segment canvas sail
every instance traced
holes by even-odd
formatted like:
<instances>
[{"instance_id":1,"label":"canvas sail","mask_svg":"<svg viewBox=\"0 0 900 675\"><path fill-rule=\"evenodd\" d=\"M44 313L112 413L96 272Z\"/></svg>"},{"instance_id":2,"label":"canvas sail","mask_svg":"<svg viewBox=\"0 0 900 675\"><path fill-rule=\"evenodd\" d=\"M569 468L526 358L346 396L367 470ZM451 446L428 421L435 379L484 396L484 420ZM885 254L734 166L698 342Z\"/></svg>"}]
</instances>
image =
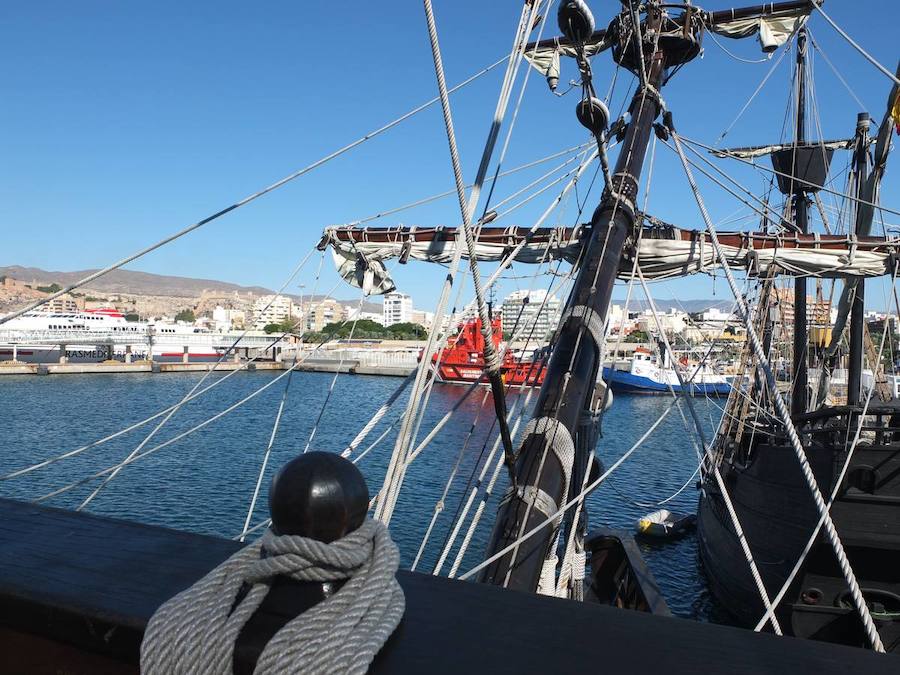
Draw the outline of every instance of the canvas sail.
<instances>
[{"instance_id":1,"label":"canvas sail","mask_svg":"<svg viewBox=\"0 0 900 675\"><path fill-rule=\"evenodd\" d=\"M779 234L740 232L722 232L717 235L729 265L753 275L767 275L772 268L778 275L832 278L876 277L891 274L900 250L900 239L849 235ZM386 265L386 261L397 260L402 264L412 260L443 264L451 262L458 246L462 246L462 256L467 259L467 248L457 237L460 231L452 227L425 228L405 227L374 229L347 227L328 227L319 243L319 250L330 248L335 267L345 281L369 294L384 294L396 288ZM637 244L626 249L619 275L622 280L630 277L635 253L643 274L648 280L715 272L722 265L715 255L709 233L666 226L644 227ZM578 260L587 231L587 227L565 228L491 228L481 228L475 244L478 261L497 262L512 254L514 262L533 264L561 259L573 264Z\"/></svg>"}]
</instances>

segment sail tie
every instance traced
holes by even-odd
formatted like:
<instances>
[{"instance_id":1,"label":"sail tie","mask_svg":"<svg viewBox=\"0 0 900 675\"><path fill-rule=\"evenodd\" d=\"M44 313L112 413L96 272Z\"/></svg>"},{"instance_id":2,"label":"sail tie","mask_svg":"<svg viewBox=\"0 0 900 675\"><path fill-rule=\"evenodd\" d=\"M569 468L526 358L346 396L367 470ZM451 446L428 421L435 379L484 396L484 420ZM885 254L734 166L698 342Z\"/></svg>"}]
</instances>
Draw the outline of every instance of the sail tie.
<instances>
[{"instance_id":1,"label":"sail tie","mask_svg":"<svg viewBox=\"0 0 900 675\"><path fill-rule=\"evenodd\" d=\"M236 639L245 623L262 603L275 577L281 575L300 581L328 582L348 579L337 592L290 621L270 639L260 655L254 672L259 674L292 672L361 674L367 672L370 662L400 622L405 609L405 597L395 577L399 564L399 551L382 523L368 519L361 527L331 544L295 535L277 536L270 530L257 542L237 552L188 589L172 598L159 608L149 622L141 648L141 672L150 675L231 673Z\"/></svg>"}]
</instances>

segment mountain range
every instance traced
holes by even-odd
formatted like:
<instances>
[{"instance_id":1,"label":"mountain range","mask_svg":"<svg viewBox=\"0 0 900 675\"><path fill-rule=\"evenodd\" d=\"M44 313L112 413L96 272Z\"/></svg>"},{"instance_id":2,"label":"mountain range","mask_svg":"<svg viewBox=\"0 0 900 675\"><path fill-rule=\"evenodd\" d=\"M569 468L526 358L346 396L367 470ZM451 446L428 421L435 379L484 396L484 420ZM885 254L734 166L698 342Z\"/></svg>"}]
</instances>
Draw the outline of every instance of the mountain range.
<instances>
[{"instance_id":1,"label":"mountain range","mask_svg":"<svg viewBox=\"0 0 900 675\"><path fill-rule=\"evenodd\" d=\"M215 280L163 275L119 269L111 272L85 286L85 288L107 293L127 293L143 295L161 295L181 297L190 297L199 296L204 290L208 291L230 293L235 291L243 293L265 294L274 292L266 288L257 286L246 286ZM84 270L68 272L48 271L38 268L13 265L0 268L0 276L8 276L25 283L37 282L38 285L46 286L55 283L63 287L73 283L98 270Z\"/></svg>"},{"instance_id":2,"label":"mountain range","mask_svg":"<svg viewBox=\"0 0 900 675\"><path fill-rule=\"evenodd\" d=\"M165 275L119 269L111 272L85 286L86 290L95 290L99 292L180 297L198 297L204 291L218 293L251 293L259 295L274 293L271 289L259 286L244 286L224 281ZM86 270L66 272L44 270L40 268L12 265L0 267L0 277L8 276L24 283L36 282L37 285L48 286L54 283L65 286L75 282L97 270ZM660 299L655 302L659 310L666 311L673 307L688 312L701 311L711 307L727 310L733 306L733 300L698 299L678 301ZM643 299L631 298L630 309L646 309L646 303ZM381 311L380 303L365 302L364 311ZM306 294L303 299L310 301L318 300ZM623 304L623 299L613 299L614 304ZM300 296L290 294L296 299Z\"/></svg>"}]
</instances>

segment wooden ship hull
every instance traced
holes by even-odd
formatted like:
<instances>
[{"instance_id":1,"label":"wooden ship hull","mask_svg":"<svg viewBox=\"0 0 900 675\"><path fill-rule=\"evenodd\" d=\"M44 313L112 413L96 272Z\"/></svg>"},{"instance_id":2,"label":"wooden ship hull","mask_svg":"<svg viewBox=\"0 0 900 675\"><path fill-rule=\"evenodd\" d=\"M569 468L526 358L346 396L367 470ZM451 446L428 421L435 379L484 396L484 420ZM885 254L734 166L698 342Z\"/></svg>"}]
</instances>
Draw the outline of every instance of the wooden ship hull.
<instances>
[{"instance_id":1,"label":"wooden ship hull","mask_svg":"<svg viewBox=\"0 0 900 675\"><path fill-rule=\"evenodd\" d=\"M887 651L900 651L900 404L873 404L869 407L862 440L856 449L830 512ZM770 598L774 597L788 578L818 522L818 513L793 451L785 438L773 435L756 436L756 440L723 447L724 455L719 468ZM794 636L865 646L867 642L860 618L848 596L847 587L831 547L821 532L777 611L783 630ZM753 627L765 611L716 481L707 478L703 484L698 510L698 549L711 592L723 609L742 625ZM799 417L796 423L816 479L825 497L835 489L856 425L861 407L828 408Z\"/></svg>"},{"instance_id":2,"label":"wooden ship hull","mask_svg":"<svg viewBox=\"0 0 900 675\"><path fill-rule=\"evenodd\" d=\"M578 672L597 668L597 644L603 644L603 663L616 672L630 672L644 663L666 663L667 673L696 673L700 668L745 673L812 670L823 675L856 671L874 674L896 672L893 661L864 650L797 640L785 640L730 627L654 615L658 596L642 596L635 584L591 586L586 599L638 600L651 611L621 611L605 604L550 598L401 570L397 576L407 598L404 620L369 667L372 673ZM4 655L3 671L37 675L64 671L73 675L137 673L141 638L151 614L167 599L190 585L243 546L235 541L0 499L0 647ZM640 557L636 547L617 547L609 532L588 538L599 565L626 569L635 581L644 573L622 562ZM252 639L237 648L240 659L252 658L259 650ZM522 639L540 634L541 640Z\"/></svg>"}]
</instances>

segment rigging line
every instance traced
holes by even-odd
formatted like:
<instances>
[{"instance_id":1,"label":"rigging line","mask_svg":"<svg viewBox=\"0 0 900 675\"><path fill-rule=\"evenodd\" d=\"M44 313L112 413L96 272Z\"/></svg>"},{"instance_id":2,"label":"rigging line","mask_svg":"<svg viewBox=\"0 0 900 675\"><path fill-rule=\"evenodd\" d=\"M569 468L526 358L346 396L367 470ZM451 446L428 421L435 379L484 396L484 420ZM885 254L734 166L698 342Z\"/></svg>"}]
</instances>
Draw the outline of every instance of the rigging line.
<instances>
[{"instance_id":1,"label":"rigging line","mask_svg":"<svg viewBox=\"0 0 900 675\"><path fill-rule=\"evenodd\" d=\"M400 384L366 424L351 442L341 453L341 457L349 457L368 435L371 431L380 421L409 384L415 378L415 369L406 376Z\"/></svg>"},{"instance_id":2,"label":"rigging line","mask_svg":"<svg viewBox=\"0 0 900 675\"><path fill-rule=\"evenodd\" d=\"M341 372L346 353L346 350L341 350L341 356L337 365L329 388L304 448L301 454L305 454L309 449L316 434L321 421L334 390L336 383ZM362 306L366 296L365 291L362 291L361 295L350 331L348 341L352 344L353 336L361 314Z\"/></svg>"},{"instance_id":3,"label":"rigging line","mask_svg":"<svg viewBox=\"0 0 900 675\"><path fill-rule=\"evenodd\" d=\"M867 110L867 106L863 104L857 95L837 69L824 51L820 46L813 35L811 30L807 29L807 32L814 48L822 57L833 73L842 84L851 96L859 106L861 110Z\"/></svg>"},{"instance_id":4,"label":"rigging line","mask_svg":"<svg viewBox=\"0 0 900 675\"><path fill-rule=\"evenodd\" d=\"M715 141L714 145L717 146L734 127L738 122L768 81L790 49L790 44L793 39L793 34L781 50L781 53L772 65L767 73L728 127L723 131Z\"/></svg>"},{"instance_id":5,"label":"rigging line","mask_svg":"<svg viewBox=\"0 0 900 675\"><path fill-rule=\"evenodd\" d=\"M402 421L385 477L385 497L378 500L374 517L388 525L392 515L394 502L403 480L404 463L416 424L412 412L423 392L426 367L420 364L407 407L408 413ZM471 209L465 209L469 213L473 212L480 193L478 185L484 179L499 129L499 120L505 113L508 100L507 84L512 72L519 62L512 58L520 42L528 39L523 25L529 7L524 3L507 69L495 109L494 117L483 152L475 183L470 196ZM457 245L434 312L434 325L441 325L447 302L460 263L462 248L458 232ZM433 330L429 334L423 354L422 364L430 363L436 351L435 335ZM446 96L439 96L443 109ZM428 19L430 5L426 5L426 20ZM433 24L433 15L428 23ZM429 25L430 37L432 32Z\"/></svg>"},{"instance_id":6,"label":"rigging line","mask_svg":"<svg viewBox=\"0 0 900 675\"><path fill-rule=\"evenodd\" d=\"M448 573L448 578L454 577L459 568L489 500L493 493L494 488L499 477L503 466L503 457L499 455L494 470L474 514L452 565ZM523 417L526 413L532 396L534 392L534 386L529 390L521 407L517 411L515 407L516 401L509 414L509 420L515 419L513 426L513 434L517 433ZM499 436L495 439L491 454L484 466L489 465L500 444Z\"/></svg>"},{"instance_id":7,"label":"rigging line","mask_svg":"<svg viewBox=\"0 0 900 675\"><path fill-rule=\"evenodd\" d=\"M758 632L765 624L768 619L770 611L775 611L803 565L808 554L817 540L826 515L833 505L838 492L844 484L845 476L860 439L863 422L871 400L875 387L871 387L868 392L864 408L859 418L859 423L852 443L839 475L836 480L825 511L820 517L808 541L782 587L773 599L771 610L767 610L753 630ZM879 362L881 359L886 337L888 331L885 331L882 336L878 357ZM895 266L893 285L896 279L897 268Z\"/></svg>"},{"instance_id":8,"label":"rigging line","mask_svg":"<svg viewBox=\"0 0 900 675\"><path fill-rule=\"evenodd\" d=\"M292 375L296 366L299 350L295 350L293 359L282 395L278 407L267 446L263 458L253 492L242 531L239 541L243 542L246 538L259 494L261 486L279 427L292 380Z\"/></svg>"},{"instance_id":9,"label":"rigging line","mask_svg":"<svg viewBox=\"0 0 900 675\"><path fill-rule=\"evenodd\" d=\"M519 94L497 163L489 191L486 196L481 219L485 217L488 211L492 196L497 184L500 170L505 159L513 131L515 127L525 92L533 69L527 66L525 72ZM536 38L536 43L540 43L550 11L555 0L548 0L546 10L540 24L539 32ZM529 19L533 20L540 10L541 0L534 4ZM525 46L524 44L517 55L520 60L524 57Z\"/></svg>"},{"instance_id":10,"label":"rigging line","mask_svg":"<svg viewBox=\"0 0 900 675\"><path fill-rule=\"evenodd\" d=\"M542 163L556 159L562 156L574 153L569 159L558 167L554 171L574 161L580 152L594 145L590 142L568 148L564 150L545 157L502 172L495 177L487 177L485 181L492 181L496 178L503 177L531 168ZM413 202L346 223L348 227L357 226L390 215L435 201L456 194L455 186L453 189L432 195ZM472 188L474 184L467 184L466 189Z\"/></svg>"},{"instance_id":11,"label":"rigging line","mask_svg":"<svg viewBox=\"0 0 900 675\"><path fill-rule=\"evenodd\" d=\"M184 404L203 384L236 347L241 340L247 333L249 329L245 329L225 352L220 356L218 361L208 370L203 375L191 389L166 415L140 443L127 455L129 459L142 450L150 441L168 422L181 408ZM114 471L101 482L78 506L75 510L81 512L120 472ZM302 270L313 251L309 251L294 269L279 290L279 293L285 289ZM263 310L264 311L269 308L279 295L275 294ZM324 257L324 252L320 258L319 267Z\"/></svg>"},{"instance_id":12,"label":"rigging line","mask_svg":"<svg viewBox=\"0 0 900 675\"><path fill-rule=\"evenodd\" d=\"M555 417L557 425L549 442L545 442L539 458L534 480L537 485L541 479L545 461L550 449L556 441L561 425ZM567 366L566 373L571 373L587 328L587 321L582 321L577 333L573 350ZM519 551L518 543L510 547L514 550L504 578L503 587L507 585L515 565ZM524 515L521 520L517 537L522 534L535 503L536 499L526 502ZM607 226L603 242L600 248L600 256L596 259L603 260L613 227ZM642 84L640 99L638 107L638 117L642 112L647 100L648 86ZM608 223L612 223L616 216L622 197L616 192L614 196L613 208ZM567 392L568 386L572 378L564 377L562 386L555 401L563 401ZM590 287L595 288L603 265L597 265ZM634 151L635 137L632 136L631 145L625 150L626 158L630 158ZM638 33L638 41L643 73L643 45ZM652 53L656 53L659 40L659 32L655 36ZM557 418L559 404L556 411ZM521 505L517 505L517 511Z\"/></svg>"},{"instance_id":13,"label":"rigging line","mask_svg":"<svg viewBox=\"0 0 900 675\"><path fill-rule=\"evenodd\" d=\"M265 384L234 405L179 435L142 453L136 454L126 461L122 461L88 477L72 483L61 489L43 496L33 501L40 502L84 484L95 478L103 477L161 449L199 430L245 403L287 375L291 371L287 370L270 382ZM300 365L317 352L326 343L330 341L331 337L326 337L308 354L298 361L296 365Z\"/></svg>"},{"instance_id":14,"label":"rigging line","mask_svg":"<svg viewBox=\"0 0 900 675\"><path fill-rule=\"evenodd\" d=\"M484 174L480 168L471 195L467 201L448 95L446 89L442 60L431 0L424 0L424 5L436 76L441 98L441 104L462 219L462 228L469 255L469 265L478 311L481 321L481 332L484 339L483 355L486 371L492 387L495 410L503 440L504 452L511 482L515 484L514 460L515 456L509 429L506 423L506 409L504 387L497 352L493 342L493 335L489 310L485 302L476 251L475 240L471 219L484 179ZM505 106L495 116L491 137L499 133L499 125L505 112ZM488 143L493 150L493 138Z\"/></svg>"},{"instance_id":15,"label":"rigging line","mask_svg":"<svg viewBox=\"0 0 900 675\"><path fill-rule=\"evenodd\" d=\"M175 404L149 417L101 439L54 457L2 476L0 476L0 481L8 480L26 474L53 464L59 461L75 456L123 435L148 423L164 415L175 408L180 404ZM228 372L222 377L183 401L182 403L191 401L220 384L236 373L241 372L262 355L258 355L250 360L242 364L240 368ZM282 337L283 338L289 333L285 333Z\"/></svg>"},{"instance_id":16,"label":"rigging line","mask_svg":"<svg viewBox=\"0 0 900 675\"><path fill-rule=\"evenodd\" d=\"M753 204L709 173L700 165L693 161L689 160L694 168L753 211L757 215L769 220L775 220L784 227L786 221L783 215L761 198L757 196L748 188L744 186L700 153L688 146L688 149L714 170L746 194L761 204L764 210ZM674 152L674 147L667 141L663 141L664 145Z\"/></svg>"},{"instance_id":17,"label":"rigging line","mask_svg":"<svg viewBox=\"0 0 900 675\"><path fill-rule=\"evenodd\" d=\"M498 212L496 219L502 219L541 195L574 174L574 169L556 178L552 181L529 195L504 211ZM520 194L525 190L524 188L516 194Z\"/></svg>"},{"instance_id":18,"label":"rigging line","mask_svg":"<svg viewBox=\"0 0 900 675\"><path fill-rule=\"evenodd\" d=\"M404 413L401 413L396 419L392 421L388 427L364 450L358 455L351 460L353 464L357 464L390 433L398 421L401 421Z\"/></svg>"},{"instance_id":19,"label":"rigging line","mask_svg":"<svg viewBox=\"0 0 900 675\"><path fill-rule=\"evenodd\" d=\"M884 652L884 648L842 543L827 509L785 402L777 387L775 378L761 344L751 322L751 314L745 304L719 242L717 233L700 194L681 146L680 135L670 129L671 135L679 154L687 178L717 254L721 261L727 282L739 304L738 312L748 329L747 334L757 358L758 365L763 371L777 411L799 462L800 467L819 512L824 518L826 532L865 628L874 651ZM776 619L772 616L773 626ZM717 469L716 476L721 475Z\"/></svg>"},{"instance_id":20,"label":"rigging line","mask_svg":"<svg viewBox=\"0 0 900 675\"><path fill-rule=\"evenodd\" d=\"M462 562L482 516L491 497L502 465L499 459L478 505L449 572L448 576L453 578ZM457 537L459 530L467 515L473 501L483 483L486 472L499 445L499 439L496 439L490 455L483 468L477 483L469 495L462 515L458 523L445 541L440 563L434 570L433 574L437 574ZM528 409L535 387L530 387L515 423L514 432L518 430L522 418ZM524 381L519 386L519 395L530 377L534 367L533 363ZM533 323L526 342L526 349L534 335L536 324ZM545 295L538 313L542 310L550 294ZM571 276L574 272L574 266L567 275ZM560 282L560 286L566 282L565 278Z\"/></svg>"},{"instance_id":21,"label":"rigging line","mask_svg":"<svg viewBox=\"0 0 900 675\"><path fill-rule=\"evenodd\" d=\"M861 204L895 215L900 215L900 211L891 209L873 202L867 201L854 196L841 193L821 185L821 191ZM793 177L789 174L783 173L760 164L757 164L746 159L729 154L724 157L735 160L761 170L790 179ZM684 136L680 136L681 140L690 146L694 145L707 150L718 152L718 150L699 141Z\"/></svg>"},{"instance_id":22,"label":"rigging line","mask_svg":"<svg viewBox=\"0 0 900 675\"><path fill-rule=\"evenodd\" d=\"M189 396L194 394L236 346L249 329L245 329L241 335L205 374L198 381L187 394L151 431L127 456L126 460L134 456L144 448L180 409ZM75 510L81 512L121 471L117 469L105 478L81 503ZM276 294L271 298L261 312L265 312L275 301L280 294L293 280L308 260L309 253L294 270ZM324 250L320 257L318 277L324 258Z\"/></svg>"},{"instance_id":23,"label":"rigging line","mask_svg":"<svg viewBox=\"0 0 900 675\"><path fill-rule=\"evenodd\" d=\"M462 404L465 400L482 382L483 377L471 383L462 396L441 419L423 440L410 452L406 462L407 466L415 460L449 420L452 415ZM501 359L505 357L505 353L516 339L516 330L514 326L513 335L500 354ZM535 334L536 322L531 324L531 329L526 340L526 351ZM551 294L553 286L544 297L537 312L539 316ZM562 277L556 288L560 288L572 274L571 270L567 275ZM532 276L532 280L538 276L538 271ZM524 383L519 386L519 392L524 387Z\"/></svg>"},{"instance_id":24,"label":"rigging line","mask_svg":"<svg viewBox=\"0 0 900 675\"><path fill-rule=\"evenodd\" d=\"M711 37L714 43L727 55L733 59L740 62L750 64L757 64L766 62L770 60L771 56L758 59L749 59L736 55L723 45L715 35L714 31L709 31L707 34Z\"/></svg>"},{"instance_id":25,"label":"rigging line","mask_svg":"<svg viewBox=\"0 0 900 675\"><path fill-rule=\"evenodd\" d=\"M528 540L538 532L564 514L570 508L582 501L594 490L641 446L677 404L677 401L673 401L647 431L614 463L602 474L587 486L578 494L570 499L554 513L539 523L527 532L521 535L513 542L480 563L462 575L458 579L462 581L470 578L475 574L502 557L521 544Z\"/></svg>"},{"instance_id":26,"label":"rigging line","mask_svg":"<svg viewBox=\"0 0 900 675\"><path fill-rule=\"evenodd\" d=\"M616 485L615 481L610 478L607 479L607 483L612 490L628 503L639 508L657 508L671 501L681 494L687 487L691 485L703 466L702 459L688 479L678 490L659 502L640 502L630 498L621 490Z\"/></svg>"},{"instance_id":27,"label":"rigging line","mask_svg":"<svg viewBox=\"0 0 900 675\"><path fill-rule=\"evenodd\" d=\"M468 548L496 484L502 465L499 459L474 514L448 573L448 578L455 576ZM489 457L484 466L475 488L471 491L459 522L445 540L439 563L432 573L437 574L450 551L467 516L476 495L483 482L484 476L499 445L499 437L494 443ZM517 432L523 416L526 412L535 389L531 386L519 411L513 429L513 435ZM514 402L513 410L521 398L521 394L532 375L535 365L533 361L526 375L518 387L519 398ZM554 289L552 288L544 295L535 315L537 318L543 312ZM525 351L534 338L537 325L536 320L531 323L525 343ZM524 310L524 304L509 341L510 345L516 341L520 328L519 321ZM560 281L556 288L562 287L574 272L574 265ZM537 274L533 275L529 292L532 290ZM463 494L469 491L470 479ZM540 265L546 259L546 249ZM510 421L514 416L511 411L509 417ZM562 262L557 262L557 270ZM486 445L490 436L485 439Z\"/></svg>"},{"instance_id":28,"label":"rigging line","mask_svg":"<svg viewBox=\"0 0 900 675\"><path fill-rule=\"evenodd\" d=\"M101 478L156 452L201 429L231 412L258 395L288 375L291 371L285 371L247 396L203 422L186 431L179 434L172 438L145 451L135 455L126 460L94 473L35 499L30 500L34 503L40 503L57 496L97 478Z\"/></svg>"},{"instance_id":29,"label":"rigging line","mask_svg":"<svg viewBox=\"0 0 900 675\"><path fill-rule=\"evenodd\" d=\"M567 165L579 157L576 155L566 162L555 167L530 183L495 204L493 210L497 211L498 209L542 182ZM499 219L510 213L553 186L561 182L572 175L578 169L576 167L557 177L538 191L532 193L529 197L506 210L497 214L496 218ZM588 150L585 150L579 159L583 159Z\"/></svg>"},{"instance_id":30,"label":"rigging line","mask_svg":"<svg viewBox=\"0 0 900 675\"><path fill-rule=\"evenodd\" d=\"M190 394L180 402L126 428L93 442L22 469L0 476L0 482L23 475L65 459L78 455L85 451L103 444L148 423L153 420L175 410L181 405L198 397L223 382L237 372L244 369L262 355L257 353L257 356L243 364L238 368L229 372L224 376L198 392ZM286 283L282 287L282 291L305 264L312 253L312 249L303 259ZM213 366L213 370L228 354L246 334L246 329L229 348L217 363ZM274 344L281 341L289 333L285 332Z\"/></svg>"},{"instance_id":31,"label":"rigging line","mask_svg":"<svg viewBox=\"0 0 900 675\"><path fill-rule=\"evenodd\" d=\"M445 538L439 559L431 573L437 575L445 562L467 517L472 504L479 491L498 448L499 443L496 439L491 451L483 466L477 480L473 488L472 483L478 464L477 462L461 495L469 494L464 506L461 496L454 519L455 525ZM472 537L498 474L498 469L495 469L480 503L461 545L461 549L465 548ZM526 411L534 391L534 387L529 387L520 415L515 424L514 430L518 428L522 414ZM534 364L533 362L526 376L518 388L519 397L533 372ZM534 336L537 323L533 322L530 327L529 334L526 340L526 350ZM482 447L481 455L485 453L493 428L493 424ZM544 295L538 310L539 315L551 294ZM456 573L461 557L454 561L452 572ZM566 282L564 277L557 288ZM514 411L519 400L512 405ZM515 341L515 333L509 344ZM572 275L574 266L567 275ZM557 270L562 263L557 262ZM511 412L509 419L514 418ZM502 465L498 461L497 468Z\"/></svg>"},{"instance_id":32,"label":"rigging line","mask_svg":"<svg viewBox=\"0 0 900 675\"><path fill-rule=\"evenodd\" d=\"M842 37L868 61L897 85L900 86L900 79L880 63L855 41L836 23L831 18L823 9L820 2L813 2L812 4L826 20L838 33Z\"/></svg>"},{"instance_id":33,"label":"rigging line","mask_svg":"<svg viewBox=\"0 0 900 675\"><path fill-rule=\"evenodd\" d=\"M317 168L369 140L396 126L439 101L439 97L435 97L392 121L297 171L213 214L149 246L83 278L48 296L30 303L23 308L0 318L0 325L99 278L219 218L275 190ZM505 56L448 90L448 94L456 91L489 72L498 65L508 60L509 56Z\"/></svg>"},{"instance_id":34,"label":"rigging line","mask_svg":"<svg viewBox=\"0 0 900 675\"><path fill-rule=\"evenodd\" d=\"M431 519L421 542L414 560L409 571L415 570L423 554L438 517L444 508L446 499L459 468L464 455L485 405L489 391L485 390L480 404L461 445L456 458L441 495L435 503Z\"/></svg>"},{"instance_id":35,"label":"rigging line","mask_svg":"<svg viewBox=\"0 0 900 675\"><path fill-rule=\"evenodd\" d=\"M590 164L598 156L598 151L594 148L591 153L579 167L575 174L554 199L532 226L521 242L517 244L501 262L485 283L485 289L490 288L497 280L505 269L511 265L515 257L528 241L528 237L534 233L546 220L560 204L565 196L572 188Z\"/></svg>"},{"instance_id":36,"label":"rigging line","mask_svg":"<svg viewBox=\"0 0 900 675\"><path fill-rule=\"evenodd\" d=\"M638 278L644 291L659 334L662 340L665 352L673 362L677 364L677 359L662 325L656 305L641 269L640 264L636 267ZM698 452L698 458L707 452L708 446L699 417L693 404L692 398L683 376L677 367L672 367L682 391L683 398L695 425L695 430L700 441L700 447L704 452ZM679 398L667 376L666 383L673 398ZM664 370L664 360L660 358L662 368ZM686 420L683 416L687 428Z\"/></svg>"},{"instance_id":37,"label":"rigging line","mask_svg":"<svg viewBox=\"0 0 900 675\"><path fill-rule=\"evenodd\" d=\"M271 524L271 518L266 518L266 519L248 529L244 536L249 535L255 533L261 529L266 528ZM238 541L241 535L237 535L232 537L232 541Z\"/></svg>"}]
</instances>

